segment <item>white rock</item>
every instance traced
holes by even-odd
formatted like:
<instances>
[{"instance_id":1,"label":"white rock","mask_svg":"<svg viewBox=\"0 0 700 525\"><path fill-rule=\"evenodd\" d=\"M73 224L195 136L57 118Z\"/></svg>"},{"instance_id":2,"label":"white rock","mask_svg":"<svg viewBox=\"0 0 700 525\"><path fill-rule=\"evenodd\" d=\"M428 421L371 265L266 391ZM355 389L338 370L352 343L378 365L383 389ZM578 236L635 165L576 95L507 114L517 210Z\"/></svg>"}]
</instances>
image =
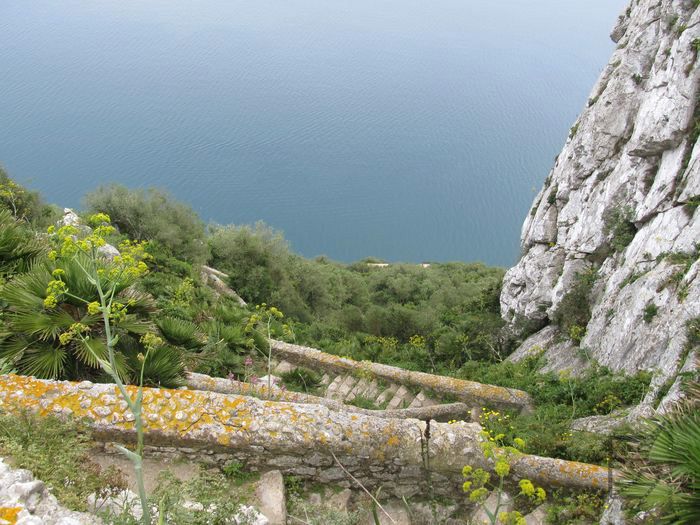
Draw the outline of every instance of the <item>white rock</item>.
<instances>
[{"instance_id":1,"label":"white rock","mask_svg":"<svg viewBox=\"0 0 700 525\"><path fill-rule=\"evenodd\" d=\"M275 470L263 474L257 484L255 493L259 506L259 510L266 516L269 521L270 525L285 525L287 520L284 479L280 471Z\"/></svg>"},{"instance_id":2,"label":"white rock","mask_svg":"<svg viewBox=\"0 0 700 525\"><path fill-rule=\"evenodd\" d=\"M684 353L687 320L700 316L700 281L696 262L679 285L669 284L669 278L681 268L660 259L665 252L692 252L700 239L700 212L683 208L685 203L700 194L700 147L695 146L690 157L688 140L700 78L692 43L700 37L700 11L693 8L691 3L672 0L641 0L630 5L630 13L621 15L611 37L620 43L591 93L589 106L583 111L522 227L523 256L517 265L506 272L501 295L501 315L508 321L527 319L546 324L574 282L576 273L588 265L602 263L592 298L592 314L582 344L591 358L620 373L651 369L660 371L655 388L674 377L686 363L679 362ZM522 357L534 344L544 344L551 369L578 367L575 348L567 359L565 347L557 346L553 328L548 327L517 350L513 360ZM623 252L604 256L611 232L605 227L612 213L629 207L637 233ZM649 323L644 321L644 309L653 301L659 312ZM674 15L687 29L680 33L667 22ZM679 295L679 286L683 286L683 301Z\"/></svg>"}]
</instances>

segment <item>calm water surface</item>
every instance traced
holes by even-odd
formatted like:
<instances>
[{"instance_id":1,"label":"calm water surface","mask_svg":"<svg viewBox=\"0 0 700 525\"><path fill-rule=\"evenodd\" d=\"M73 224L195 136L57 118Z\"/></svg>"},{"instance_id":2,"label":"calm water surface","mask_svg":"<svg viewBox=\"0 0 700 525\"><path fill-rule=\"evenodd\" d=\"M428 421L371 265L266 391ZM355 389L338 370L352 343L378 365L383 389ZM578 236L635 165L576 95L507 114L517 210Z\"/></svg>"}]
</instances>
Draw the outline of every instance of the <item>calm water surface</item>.
<instances>
[{"instance_id":1,"label":"calm water surface","mask_svg":"<svg viewBox=\"0 0 700 525\"><path fill-rule=\"evenodd\" d=\"M508 266L517 259L519 230L536 190L540 187L573 122L614 46L607 36L625 0L269 0L1 0L0 11L0 161L16 179L44 193L50 202L78 207L84 193L110 180L134 187L159 186L191 204L205 220L221 223L246 223L262 220L284 231L294 250L308 256L323 254L345 262L372 255L391 260L477 260Z\"/></svg>"}]
</instances>

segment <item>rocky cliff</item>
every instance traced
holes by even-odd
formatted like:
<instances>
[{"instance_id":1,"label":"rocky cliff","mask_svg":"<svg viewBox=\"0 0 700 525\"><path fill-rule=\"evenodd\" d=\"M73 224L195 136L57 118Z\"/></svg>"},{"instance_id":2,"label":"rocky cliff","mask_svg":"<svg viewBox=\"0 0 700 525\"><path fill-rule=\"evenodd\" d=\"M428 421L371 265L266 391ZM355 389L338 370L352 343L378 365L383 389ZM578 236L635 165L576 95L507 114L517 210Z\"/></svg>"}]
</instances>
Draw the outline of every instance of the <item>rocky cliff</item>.
<instances>
[{"instance_id":1,"label":"rocky cliff","mask_svg":"<svg viewBox=\"0 0 700 525\"><path fill-rule=\"evenodd\" d=\"M540 329L520 346L512 358L519 359L537 346L545 349L551 369L575 369L594 360L617 371L655 370L652 390L642 406L653 408L669 389L672 397L678 392L677 373L693 366L694 358L688 340L688 323L700 315L700 248L700 148L696 143L700 130L700 108L698 104L698 81L700 74L700 3L696 0L633 0L619 19L611 36L618 46L591 93L589 103L571 129L569 137L522 227L522 259L507 272L501 297L502 315L515 326Z\"/></svg>"}]
</instances>

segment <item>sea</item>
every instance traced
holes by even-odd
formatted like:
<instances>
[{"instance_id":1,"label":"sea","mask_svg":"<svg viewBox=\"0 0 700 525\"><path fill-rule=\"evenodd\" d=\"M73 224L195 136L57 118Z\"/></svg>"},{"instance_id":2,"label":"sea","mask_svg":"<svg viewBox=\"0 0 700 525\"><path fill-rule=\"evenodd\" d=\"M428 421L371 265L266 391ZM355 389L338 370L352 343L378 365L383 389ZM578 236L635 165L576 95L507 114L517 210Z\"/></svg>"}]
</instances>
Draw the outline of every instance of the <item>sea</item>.
<instances>
[{"instance_id":1,"label":"sea","mask_svg":"<svg viewBox=\"0 0 700 525\"><path fill-rule=\"evenodd\" d=\"M283 232L294 251L308 257L323 255L345 263L371 256L391 262L481 261L490 265L509 266L518 260L520 228L569 131L615 46L607 36L628 1L615 0L227 0L1 0L0 5L0 163L16 180L42 193L47 202L79 209L85 193L112 182L135 188L160 188L192 206L207 224L250 224L260 220Z\"/></svg>"}]
</instances>

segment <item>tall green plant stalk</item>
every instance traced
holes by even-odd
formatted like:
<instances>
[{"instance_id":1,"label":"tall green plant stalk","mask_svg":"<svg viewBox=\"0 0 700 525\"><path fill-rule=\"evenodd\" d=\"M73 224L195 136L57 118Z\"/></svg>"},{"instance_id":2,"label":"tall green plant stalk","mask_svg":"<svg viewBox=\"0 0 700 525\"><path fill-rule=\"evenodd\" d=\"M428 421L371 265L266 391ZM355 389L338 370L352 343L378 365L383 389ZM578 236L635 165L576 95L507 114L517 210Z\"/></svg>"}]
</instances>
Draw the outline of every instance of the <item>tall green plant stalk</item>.
<instances>
[{"instance_id":1,"label":"tall green plant stalk","mask_svg":"<svg viewBox=\"0 0 700 525\"><path fill-rule=\"evenodd\" d=\"M112 378L134 419L137 442L135 452L117 444L117 447L133 464L142 512L141 522L145 525L151 525L151 512L145 487L143 469L144 430L142 417L143 399L143 383L145 363L151 350L163 342L154 334L146 334L141 339L147 355L139 354L141 365L138 389L135 398L129 394L118 372L115 353L118 337L114 329L114 323L126 316L126 306L115 302L115 296L119 289L128 285L147 272L144 260L148 258L143 244L123 243L121 254L108 262L99 252L99 248L106 244L105 237L115 230L109 224L109 216L98 214L88 219L95 229L84 238L78 239L79 230L72 226L65 226L56 231L52 228L48 229L58 249L50 251L49 257L54 260L64 257L73 259L95 289L100 302L91 302L70 292L62 280L63 270L57 268L53 273L53 280L49 282L44 306L48 308L55 307L58 296L64 295L87 304L89 315L101 314L106 346L106 358L98 353L90 344L89 328L81 323L76 323L60 336L62 344L66 344L75 337L80 338L102 369ZM87 264L83 264L79 258L80 254L86 256Z\"/></svg>"},{"instance_id":2,"label":"tall green plant stalk","mask_svg":"<svg viewBox=\"0 0 700 525\"><path fill-rule=\"evenodd\" d=\"M245 329L247 332L256 331L265 338L266 346L266 353L256 347L263 355L266 359L267 363L267 384L268 388L267 392L268 398L271 396L272 388L272 361L273 357L272 342L272 332L273 322L276 318L280 320L284 318L284 314L277 308L273 306L269 307L264 303L256 306L256 312L249 318ZM286 335L292 332L286 324L282 326Z\"/></svg>"}]
</instances>

